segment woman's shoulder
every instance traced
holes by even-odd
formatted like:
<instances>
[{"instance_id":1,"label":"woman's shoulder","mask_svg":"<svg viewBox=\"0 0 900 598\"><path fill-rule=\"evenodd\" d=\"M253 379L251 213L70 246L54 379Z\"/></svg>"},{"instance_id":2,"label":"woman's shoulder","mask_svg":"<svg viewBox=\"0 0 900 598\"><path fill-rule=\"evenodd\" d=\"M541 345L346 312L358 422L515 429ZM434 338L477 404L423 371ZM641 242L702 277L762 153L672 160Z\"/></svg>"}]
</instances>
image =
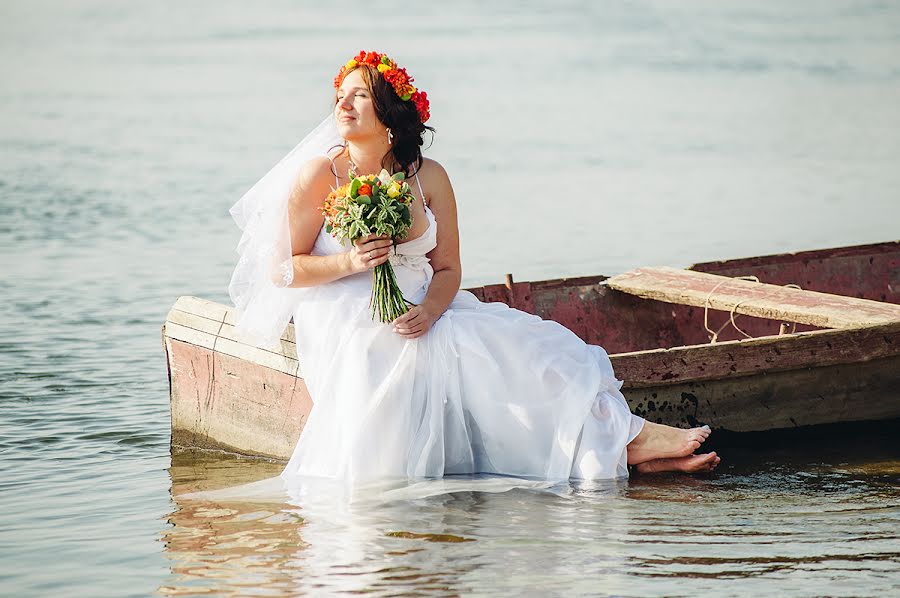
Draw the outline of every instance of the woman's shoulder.
<instances>
[{"instance_id":1,"label":"woman's shoulder","mask_svg":"<svg viewBox=\"0 0 900 598\"><path fill-rule=\"evenodd\" d=\"M324 155L314 157L303 163L296 174L290 199L290 203L297 206L310 205L319 206L327 195L335 186L335 176L331 160Z\"/></svg>"},{"instance_id":2,"label":"woman's shoulder","mask_svg":"<svg viewBox=\"0 0 900 598\"><path fill-rule=\"evenodd\" d=\"M448 178L445 168L436 160L422 156L422 164L419 171L424 177L435 177Z\"/></svg>"},{"instance_id":3,"label":"woman's shoulder","mask_svg":"<svg viewBox=\"0 0 900 598\"><path fill-rule=\"evenodd\" d=\"M305 162L299 170L296 182L296 184L305 188L315 188L327 185L333 186L335 181L334 165L331 159L326 155L320 155L312 158Z\"/></svg>"},{"instance_id":4,"label":"woman's shoulder","mask_svg":"<svg viewBox=\"0 0 900 598\"><path fill-rule=\"evenodd\" d=\"M305 163L301 169L301 177L305 177L310 181L320 179L324 177L330 177L332 181L334 178L334 164L332 160L329 156L323 154L312 158Z\"/></svg>"},{"instance_id":5,"label":"woman's shoulder","mask_svg":"<svg viewBox=\"0 0 900 598\"><path fill-rule=\"evenodd\" d=\"M433 159L423 157L423 161L418 173L427 204L434 211L435 209L442 210L455 203L453 191L448 175L444 167L437 161Z\"/></svg>"},{"instance_id":6,"label":"woman's shoulder","mask_svg":"<svg viewBox=\"0 0 900 598\"><path fill-rule=\"evenodd\" d=\"M449 176L444 168L437 160L423 157L422 164L417 174L423 186L433 191L436 191L448 188L450 185Z\"/></svg>"}]
</instances>

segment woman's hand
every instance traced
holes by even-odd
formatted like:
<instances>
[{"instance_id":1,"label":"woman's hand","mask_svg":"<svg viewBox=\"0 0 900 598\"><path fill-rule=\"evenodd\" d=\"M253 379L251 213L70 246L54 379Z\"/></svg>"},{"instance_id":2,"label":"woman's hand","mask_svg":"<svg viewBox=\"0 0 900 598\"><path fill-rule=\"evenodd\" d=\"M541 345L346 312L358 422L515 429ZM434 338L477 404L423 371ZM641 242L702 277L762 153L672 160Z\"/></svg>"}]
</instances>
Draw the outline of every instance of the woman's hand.
<instances>
[{"instance_id":1,"label":"woman's hand","mask_svg":"<svg viewBox=\"0 0 900 598\"><path fill-rule=\"evenodd\" d=\"M368 235L357 240L349 252L350 268L353 273L357 273L366 271L388 261L393 241L389 236L380 236Z\"/></svg>"},{"instance_id":2,"label":"woman's hand","mask_svg":"<svg viewBox=\"0 0 900 598\"><path fill-rule=\"evenodd\" d=\"M404 338L413 339L423 335L429 330L441 314L435 314L428 308L426 304L419 304L411 307L407 313L400 316L393 321L394 331Z\"/></svg>"}]
</instances>

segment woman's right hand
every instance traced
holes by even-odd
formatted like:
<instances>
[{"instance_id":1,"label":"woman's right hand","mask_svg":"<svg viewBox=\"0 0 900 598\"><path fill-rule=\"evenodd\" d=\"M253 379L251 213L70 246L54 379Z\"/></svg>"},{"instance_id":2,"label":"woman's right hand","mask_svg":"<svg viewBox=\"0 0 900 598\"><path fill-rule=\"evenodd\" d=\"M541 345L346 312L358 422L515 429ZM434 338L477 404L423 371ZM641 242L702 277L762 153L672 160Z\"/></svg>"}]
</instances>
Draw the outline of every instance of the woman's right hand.
<instances>
[{"instance_id":1,"label":"woman's right hand","mask_svg":"<svg viewBox=\"0 0 900 598\"><path fill-rule=\"evenodd\" d=\"M388 236L380 236L368 235L357 240L348 253L352 272L355 273L363 272L388 261L393 243L392 239Z\"/></svg>"}]
</instances>

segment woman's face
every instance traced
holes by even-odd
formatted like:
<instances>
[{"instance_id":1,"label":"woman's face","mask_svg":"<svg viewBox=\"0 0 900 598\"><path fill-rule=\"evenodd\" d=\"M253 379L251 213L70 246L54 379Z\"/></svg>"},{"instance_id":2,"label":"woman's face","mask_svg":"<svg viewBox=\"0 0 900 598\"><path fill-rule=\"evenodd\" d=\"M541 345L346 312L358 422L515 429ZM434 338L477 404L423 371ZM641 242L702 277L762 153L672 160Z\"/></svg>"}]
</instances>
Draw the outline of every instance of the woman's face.
<instances>
[{"instance_id":1,"label":"woman's face","mask_svg":"<svg viewBox=\"0 0 900 598\"><path fill-rule=\"evenodd\" d=\"M377 117L374 106L371 92L367 87L359 69L355 69L345 76L339 88L336 92L336 103L334 109L337 129L344 139L351 140L378 134L384 127Z\"/></svg>"}]
</instances>

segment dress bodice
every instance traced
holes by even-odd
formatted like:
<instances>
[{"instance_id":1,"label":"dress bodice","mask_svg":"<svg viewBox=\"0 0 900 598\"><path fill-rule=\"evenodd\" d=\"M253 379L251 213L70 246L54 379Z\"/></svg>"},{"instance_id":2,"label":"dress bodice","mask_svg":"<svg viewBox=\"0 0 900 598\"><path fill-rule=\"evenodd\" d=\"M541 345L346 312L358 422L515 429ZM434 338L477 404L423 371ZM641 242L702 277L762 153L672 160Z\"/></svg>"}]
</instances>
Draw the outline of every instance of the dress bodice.
<instances>
[{"instance_id":1,"label":"dress bodice","mask_svg":"<svg viewBox=\"0 0 900 598\"><path fill-rule=\"evenodd\" d=\"M425 232L417 238L396 244L389 260L394 267L402 266L416 270L424 270L431 260L425 255L436 247L437 222L429 207L425 204L424 208L429 224ZM331 255L349 251L350 245L348 241L341 243L325 230L324 225L320 230L312 252L313 255Z\"/></svg>"},{"instance_id":2,"label":"dress bodice","mask_svg":"<svg viewBox=\"0 0 900 598\"><path fill-rule=\"evenodd\" d=\"M425 195L419 177L415 176L428 225L424 233L417 238L395 244L392 249L389 261L393 268L397 283L405 298L413 303L417 303L423 300L432 279L434 272L427 254L437 246L437 221L424 199ZM346 277L334 283L337 287L360 297L365 297L368 303L371 295L373 277L370 272L361 272ZM350 241L340 242L327 232L323 224L314 244L311 255L333 255L349 251L351 247ZM340 182L336 177L335 182L337 188ZM333 171L337 171L332 160Z\"/></svg>"}]
</instances>

